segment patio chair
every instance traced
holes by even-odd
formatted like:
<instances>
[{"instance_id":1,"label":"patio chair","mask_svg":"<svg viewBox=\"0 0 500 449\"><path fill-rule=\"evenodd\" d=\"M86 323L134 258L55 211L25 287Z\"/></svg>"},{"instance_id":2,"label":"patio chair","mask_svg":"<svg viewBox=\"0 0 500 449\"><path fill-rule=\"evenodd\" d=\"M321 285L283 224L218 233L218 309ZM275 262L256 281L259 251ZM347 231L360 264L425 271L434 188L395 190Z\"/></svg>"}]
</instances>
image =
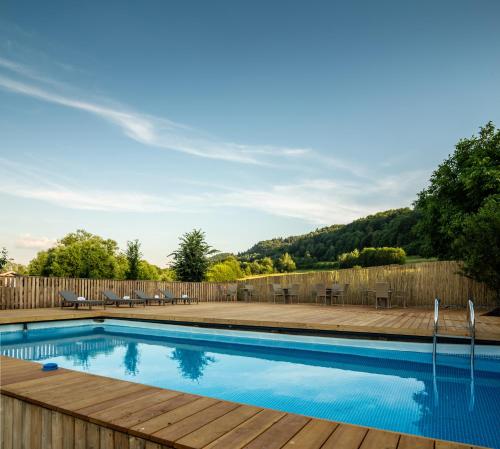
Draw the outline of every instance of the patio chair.
<instances>
[{"instance_id":1,"label":"patio chair","mask_svg":"<svg viewBox=\"0 0 500 449\"><path fill-rule=\"evenodd\" d=\"M359 289L361 296L361 304L364 305L368 305L369 301L370 295L375 293L373 289L372 291L366 283L362 283L361 285L360 283Z\"/></svg>"},{"instance_id":2,"label":"patio chair","mask_svg":"<svg viewBox=\"0 0 500 449\"><path fill-rule=\"evenodd\" d=\"M145 301L147 305L152 305L150 304L157 302L159 306L160 305L165 305L166 302L171 302L158 295L152 296L150 296L145 293L141 290L134 290L134 294L136 295L138 299Z\"/></svg>"},{"instance_id":3,"label":"patio chair","mask_svg":"<svg viewBox=\"0 0 500 449\"><path fill-rule=\"evenodd\" d=\"M225 285L218 284L217 287L217 296L215 299L215 301L219 301L220 302L224 300L226 296L227 290L227 286Z\"/></svg>"},{"instance_id":4,"label":"patio chair","mask_svg":"<svg viewBox=\"0 0 500 449\"><path fill-rule=\"evenodd\" d=\"M233 301L237 301L238 285L236 284L229 284L227 287L226 291L225 300Z\"/></svg>"},{"instance_id":5,"label":"patio chair","mask_svg":"<svg viewBox=\"0 0 500 449\"><path fill-rule=\"evenodd\" d=\"M300 284L293 284L289 286L287 293L288 298L291 304L292 303L293 303L294 298L297 302L298 305L299 301L299 296Z\"/></svg>"},{"instance_id":6,"label":"patio chair","mask_svg":"<svg viewBox=\"0 0 500 449\"><path fill-rule=\"evenodd\" d=\"M74 306L76 310L81 306L89 307L89 310L91 310L93 306L102 306L105 308L105 300L89 300L83 297L79 297L72 291L64 290L59 292L59 294L62 298L61 309L66 306Z\"/></svg>"},{"instance_id":7,"label":"patio chair","mask_svg":"<svg viewBox=\"0 0 500 449\"><path fill-rule=\"evenodd\" d=\"M253 285L249 284L245 284L243 289L244 295L244 299L247 303L248 302L252 301L254 296L255 288Z\"/></svg>"},{"instance_id":8,"label":"patio chair","mask_svg":"<svg viewBox=\"0 0 500 449\"><path fill-rule=\"evenodd\" d=\"M167 301L172 302L172 304L179 304L177 303L182 302L185 304L191 304L194 300L197 304L199 302L198 298L194 297L190 297L187 295L181 295L180 297L173 295L173 294L170 290L166 289L159 289L159 290L162 294L164 296L164 300Z\"/></svg>"},{"instance_id":9,"label":"patio chair","mask_svg":"<svg viewBox=\"0 0 500 449\"><path fill-rule=\"evenodd\" d=\"M332 285L331 298L331 303L333 306L333 299L336 298L337 302L341 301L342 305L345 305L345 296L346 296L349 285L350 284L340 284L336 283Z\"/></svg>"},{"instance_id":10,"label":"patio chair","mask_svg":"<svg viewBox=\"0 0 500 449\"><path fill-rule=\"evenodd\" d=\"M315 302L318 303L318 300L321 301L321 299L326 306L327 301L330 297L330 295L325 285L323 284L316 284L313 289L313 293L315 297Z\"/></svg>"},{"instance_id":11,"label":"patio chair","mask_svg":"<svg viewBox=\"0 0 500 449\"><path fill-rule=\"evenodd\" d=\"M107 303L113 304L117 307L123 304L132 307L136 304L142 304L145 308L147 300L143 299L139 299L121 298L112 291L110 290L105 290L102 292L106 300Z\"/></svg>"},{"instance_id":12,"label":"patio chair","mask_svg":"<svg viewBox=\"0 0 500 449\"><path fill-rule=\"evenodd\" d=\"M391 306L391 289L390 291L389 283L385 282L377 282L375 285L375 308L377 309L379 306L379 301L381 300L385 302L385 307L390 308Z\"/></svg>"},{"instance_id":13,"label":"patio chair","mask_svg":"<svg viewBox=\"0 0 500 449\"><path fill-rule=\"evenodd\" d=\"M269 284L269 287L270 293L273 299L273 302L276 303L276 299L278 298L282 298L284 304L285 300L285 294L281 285L273 283L274 284Z\"/></svg>"}]
</instances>

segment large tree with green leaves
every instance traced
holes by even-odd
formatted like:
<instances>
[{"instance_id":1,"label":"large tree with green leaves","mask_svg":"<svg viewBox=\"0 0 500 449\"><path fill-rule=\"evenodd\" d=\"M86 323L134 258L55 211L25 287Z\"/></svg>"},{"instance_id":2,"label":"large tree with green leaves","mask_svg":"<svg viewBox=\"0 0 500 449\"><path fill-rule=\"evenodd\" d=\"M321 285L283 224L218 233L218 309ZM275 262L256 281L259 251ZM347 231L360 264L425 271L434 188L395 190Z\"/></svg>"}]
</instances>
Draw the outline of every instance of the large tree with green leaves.
<instances>
[{"instance_id":1,"label":"large tree with green leaves","mask_svg":"<svg viewBox=\"0 0 500 449\"><path fill-rule=\"evenodd\" d=\"M459 141L453 154L438 167L431 177L429 187L420 193L415 204L420 220L416 227L427 253L443 259L463 260L463 274L479 281L484 281L500 295L498 280L500 276L500 269L498 259L498 231L499 213L498 200L500 193L500 131L490 122L479 130L479 135Z\"/></svg>"},{"instance_id":2,"label":"large tree with green leaves","mask_svg":"<svg viewBox=\"0 0 500 449\"><path fill-rule=\"evenodd\" d=\"M172 267L176 275L176 279L180 281L191 282L201 282L205 279L210 263L209 256L218 252L205 242L205 232L196 229L183 235L180 239L180 244L178 249L170 255L174 259Z\"/></svg>"},{"instance_id":3,"label":"large tree with green leaves","mask_svg":"<svg viewBox=\"0 0 500 449\"><path fill-rule=\"evenodd\" d=\"M104 278L111 279L116 277L117 265L117 260L116 258L118 250L117 244L114 240L102 238L83 230L78 230L67 235L59 241L56 246L46 251L39 252L35 258L29 263L29 275L52 276L82 278Z\"/></svg>"}]
</instances>

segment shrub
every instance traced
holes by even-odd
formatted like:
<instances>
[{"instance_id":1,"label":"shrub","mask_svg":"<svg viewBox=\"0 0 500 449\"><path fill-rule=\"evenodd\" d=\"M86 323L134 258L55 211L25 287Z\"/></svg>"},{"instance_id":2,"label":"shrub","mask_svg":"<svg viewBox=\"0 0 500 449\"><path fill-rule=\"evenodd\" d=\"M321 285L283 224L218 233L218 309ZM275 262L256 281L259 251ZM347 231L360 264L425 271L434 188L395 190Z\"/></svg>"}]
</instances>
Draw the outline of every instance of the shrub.
<instances>
[{"instance_id":1,"label":"shrub","mask_svg":"<svg viewBox=\"0 0 500 449\"><path fill-rule=\"evenodd\" d=\"M358 248L353 251L348 253L344 253L339 256L338 258L339 268L351 268L355 265L359 263L359 253L360 255Z\"/></svg>"},{"instance_id":2,"label":"shrub","mask_svg":"<svg viewBox=\"0 0 500 449\"><path fill-rule=\"evenodd\" d=\"M349 253L341 254L338 259L340 269L341 268L351 268L355 266L360 266L365 267L385 265L396 264L404 264L406 259L406 252L401 248L397 248L384 247L380 248L365 248L361 251L355 250Z\"/></svg>"},{"instance_id":3,"label":"shrub","mask_svg":"<svg viewBox=\"0 0 500 449\"><path fill-rule=\"evenodd\" d=\"M296 270L296 265L293 259L288 253L285 253L277 260L276 265L278 271L283 273L284 272L291 272Z\"/></svg>"},{"instance_id":4,"label":"shrub","mask_svg":"<svg viewBox=\"0 0 500 449\"><path fill-rule=\"evenodd\" d=\"M240 265L240 263L233 255L222 262L216 263L211 266L208 271L206 276L207 280L213 282L217 282L234 281L243 277L245 274Z\"/></svg>"},{"instance_id":5,"label":"shrub","mask_svg":"<svg viewBox=\"0 0 500 449\"><path fill-rule=\"evenodd\" d=\"M383 248L365 248L360 252L358 261L359 265L364 267L385 265L396 264L404 264L406 259L406 255L405 251L401 248L381 247Z\"/></svg>"}]
</instances>

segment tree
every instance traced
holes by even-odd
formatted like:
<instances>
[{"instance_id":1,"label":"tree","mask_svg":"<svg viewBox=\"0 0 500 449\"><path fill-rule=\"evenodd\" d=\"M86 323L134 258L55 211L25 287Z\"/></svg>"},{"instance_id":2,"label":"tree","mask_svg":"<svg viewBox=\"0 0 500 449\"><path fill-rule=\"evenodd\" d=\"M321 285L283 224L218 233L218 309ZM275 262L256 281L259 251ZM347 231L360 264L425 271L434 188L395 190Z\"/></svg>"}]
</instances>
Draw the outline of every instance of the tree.
<instances>
[{"instance_id":1,"label":"tree","mask_svg":"<svg viewBox=\"0 0 500 449\"><path fill-rule=\"evenodd\" d=\"M39 252L29 265L29 274L34 275L82 278L111 279L116 277L117 265L116 257L118 250L117 243L113 240L99 237L83 230L78 230L74 233L71 233L62 238L55 247Z\"/></svg>"},{"instance_id":2,"label":"tree","mask_svg":"<svg viewBox=\"0 0 500 449\"><path fill-rule=\"evenodd\" d=\"M454 242L455 250L461 253L463 260L463 274L471 278L485 283L495 290L498 302L500 303L500 195L496 195L488 198L478 212L466 218L464 222L462 235Z\"/></svg>"},{"instance_id":3,"label":"tree","mask_svg":"<svg viewBox=\"0 0 500 449\"><path fill-rule=\"evenodd\" d=\"M6 266L9 261L7 249L4 246L0 251L0 271Z\"/></svg>"},{"instance_id":4,"label":"tree","mask_svg":"<svg viewBox=\"0 0 500 449\"><path fill-rule=\"evenodd\" d=\"M245 274L241 267L240 263L234 256L226 257L226 260L214 264L209 268L206 276L207 280L213 282L217 282L234 281L243 277Z\"/></svg>"},{"instance_id":5,"label":"tree","mask_svg":"<svg viewBox=\"0 0 500 449\"><path fill-rule=\"evenodd\" d=\"M180 239L180 244L178 249L170 255L175 259L171 268L175 271L176 277L179 281L190 282L200 282L204 280L208 269L210 265L209 256L218 252L205 242L205 232L196 229L183 235Z\"/></svg>"},{"instance_id":6,"label":"tree","mask_svg":"<svg viewBox=\"0 0 500 449\"><path fill-rule=\"evenodd\" d=\"M127 248L125 253L128 263L128 268L126 272L126 279L133 280L139 279L139 265L141 260L142 254L140 250L141 245L137 238L136 240L130 241L127 242Z\"/></svg>"},{"instance_id":7,"label":"tree","mask_svg":"<svg viewBox=\"0 0 500 449\"><path fill-rule=\"evenodd\" d=\"M416 211L409 208L402 208L377 213L354 221L346 225L334 225L318 229L307 234L267 240L259 242L246 251L238 255L240 260L251 262L268 256L277 261L285 252L292 256L298 267L306 268L315 266L317 262L335 261L340 254L367 247L401 247L410 255L420 254L420 243L417 235L414 231L414 226L417 222L419 215Z\"/></svg>"},{"instance_id":8,"label":"tree","mask_svg":"<svg viewBox=\"0 0 500 449\"><path fill-rule=\"evenodd\" d=\"M291 272L296 270L296 265L292 257L286 252L278 259L276 266L279 272Z\"/></svg>"},{"instance_id":9,"label":"tree","mask_svg":"<svg viewBox=\"0 0 500 449\"><path fill-rule=\"evenodd\" d=\"M498 196L500 192L500 130L496 129L494 124L490 122L480 129L479 135L459 141L453 154L438 167L431 178L429 187L420 193L415 205L421 219L415 227L423 240L424 255L436 254L440 259L464 260L464 273L476 280L485 282L492 288L498 290L497 280L500 276L497 253L492 252L498 240L493 237L498 230ZM490 247L488 237L493 239Z\"/></svg>"}]
</instances>

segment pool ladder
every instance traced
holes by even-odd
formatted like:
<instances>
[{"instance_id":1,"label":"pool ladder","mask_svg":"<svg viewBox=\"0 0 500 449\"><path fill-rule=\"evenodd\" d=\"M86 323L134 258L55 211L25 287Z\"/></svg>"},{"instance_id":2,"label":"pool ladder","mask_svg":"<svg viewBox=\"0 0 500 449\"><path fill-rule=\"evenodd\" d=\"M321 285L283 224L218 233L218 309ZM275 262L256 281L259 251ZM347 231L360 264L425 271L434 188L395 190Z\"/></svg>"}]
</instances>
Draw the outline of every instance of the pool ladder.
<instances>
[{"instance_id":1,"label":"pool ladder","mask_svg":"<svg viewBox=\"0 0 500 449\"><path fill-rule=\"evenodd\" d=\"M461 338L470 340L470 355L471 367L473 367L475 352L475 318L474 303L472 299L468 299L468 325L469 335L465 336L453 336L453 338ZM435 362L437 349L437 337L450 337L450 335L443 334L439 334L439 313L440 299L436 297L434 303L434 317L433 340L433 362Z\"/></svg>"},{"instance_id":2,"label":"pool ladder","mask_svg":"<svg viewBox=\"0 0 500 449\"><path fill-rule=\"evenodd\" d=\"M467 318L468 322L469 336L455 336L455 338L462 338L470 340L470 387L471 391L469 408L472 410L474 406L475 399L474 398L474 369L475 347L475 316L474 303L473 299L468 299L468 316ZM439 313L440 299L436 297L434 303L434 317L433 340L433 357L432 355L433 367L434 391L436 402L438 398L436 368L437 344L437 337L447 337L448 335L438 333L439 329Z\"/></svg>"}]
</instances>

